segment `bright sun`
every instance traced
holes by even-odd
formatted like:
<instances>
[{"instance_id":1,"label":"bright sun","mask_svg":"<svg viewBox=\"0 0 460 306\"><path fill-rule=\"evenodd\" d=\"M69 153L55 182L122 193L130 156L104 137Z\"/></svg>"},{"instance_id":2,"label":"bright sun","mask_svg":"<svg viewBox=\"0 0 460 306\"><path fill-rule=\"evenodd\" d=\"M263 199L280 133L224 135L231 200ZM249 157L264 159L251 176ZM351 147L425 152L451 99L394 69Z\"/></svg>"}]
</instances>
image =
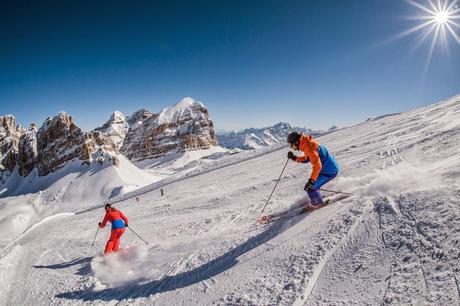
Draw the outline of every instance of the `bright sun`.
<instances>
[{"instance_id":1,"label":"bright sun","mask_svg":"<svg viewBox=\"0 0 460 306\"><path fill-rule=\"evenodd\" d=\"M405 0L411 5L415 7L419 10L417 16L408 17L408 19L418 21L418 24L394 37L395 38L399 38L418 32L420 35L414 47L414 49L418 48L428 37L432 37L429 49L427 61L425 67L425 71L426 71L431 60L434 48L438 44L447 49L449 48L448 44L449 38L455 40L460 46L460 38L457 32L460 28L460 24L456 22L460 17L460 10L459 6L460 0Z\"/></svg>"},{"instance_id":2,"label":"bright sun","mask_svg":"<svg viewBox=\"0 0 460 306\"><path fill-rule=\"evenodd\" d=\"M446 24L449 20L450 16L449 12L445 11L440 11L435 14L434 18L438 24Z\"/></svg>"}]
</instances>

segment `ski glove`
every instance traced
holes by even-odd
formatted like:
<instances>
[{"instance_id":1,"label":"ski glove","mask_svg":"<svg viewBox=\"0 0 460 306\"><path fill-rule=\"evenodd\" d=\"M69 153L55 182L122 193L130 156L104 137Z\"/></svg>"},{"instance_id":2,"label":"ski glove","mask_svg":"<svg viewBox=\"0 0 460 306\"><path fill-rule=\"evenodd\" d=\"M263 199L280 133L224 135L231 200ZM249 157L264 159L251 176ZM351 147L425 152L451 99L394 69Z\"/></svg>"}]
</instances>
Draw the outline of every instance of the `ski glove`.
<instances>
[{"instance_id":1,"label":"ski glove","mask_svg":"<svg viewBox=\"0 0 460 306\"><path fill-rule=\"evenodd\" d=\"M102 223L100 222L99 221L98 225L101 229L102 227Z\"/></svg>"},{"instance_id":2,"label":"ski glove","mask_svg":"<svg viewBox=\"0 0 460 306\"><path fill-rule=\"evenodd\" d=\"M311 177L306 184L304 188L305 191L309 190L310 191L314 191L315 189L314 185L315 183L315 179L314 181Z\"/></svg>"},{"instance_id":3,"label":"ski glove","mask_svg":"<svg viewBox=\"0 0 460 306\"><path fill-rule=\"evenodd\" d=\"M297 156L294 155L293 152L289 151L287 155L287 158L292 159L290 160L296 161Z\"/></svg>"}]
</instances>

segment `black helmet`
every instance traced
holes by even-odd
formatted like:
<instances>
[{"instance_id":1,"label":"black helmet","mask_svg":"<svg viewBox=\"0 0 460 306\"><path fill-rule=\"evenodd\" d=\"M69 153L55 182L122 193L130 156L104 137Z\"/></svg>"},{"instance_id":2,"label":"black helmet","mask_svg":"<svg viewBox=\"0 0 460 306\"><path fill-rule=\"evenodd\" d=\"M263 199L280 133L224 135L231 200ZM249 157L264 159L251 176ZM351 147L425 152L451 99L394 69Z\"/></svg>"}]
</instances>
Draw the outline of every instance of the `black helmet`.
<instances>
[{"instance_id":1,"label":"black helmet","mask_svg":"<svg viewBox=\"0 0 460 306\"><path fill-rule=\"evenodd\" d=\"M105 205L105 209L111 209L112 207L110 203L108 203Z\"/></svg>"},{"instance_id":2,"label":"black helmet","mask_svg":"<svg viewBox=\"0 0 460 306\"><path fill-rule=\"evenodd\" d=\"M298 132L294 131L290 133L287 138L287 142L292 145L293 144L298 143L300 140L301 135Z\"/></svg>"}]
</instances>

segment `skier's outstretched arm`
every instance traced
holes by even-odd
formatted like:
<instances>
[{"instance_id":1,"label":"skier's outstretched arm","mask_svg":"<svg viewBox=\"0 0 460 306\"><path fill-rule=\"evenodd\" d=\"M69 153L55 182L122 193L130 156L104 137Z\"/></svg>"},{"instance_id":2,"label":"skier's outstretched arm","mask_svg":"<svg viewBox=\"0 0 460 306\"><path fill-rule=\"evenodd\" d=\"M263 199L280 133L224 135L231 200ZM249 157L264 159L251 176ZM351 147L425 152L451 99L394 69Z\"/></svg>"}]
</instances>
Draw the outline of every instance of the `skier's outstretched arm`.
<instances>
[{"instance_id":1,"label":"skier's outstretched arm","mask_svg":"<svg viewBox=\"0 0 460 306\"><path fill-rule=\"evenodd\" d=\"M125 224L125 226L129 227L128 226L128 219L120 210L120 215L123 220Z\"/></svg>"},{"instance_id":2,"label":"skier's outstretched arm","mask_svg":"<svg viewBox=\"0 0 460 306\"><path fill-rule=\"evenodd\" d=\"M102 222L99 223L99 227L102 228L104 228L106 225L108 221L108 214L106 214Z\"/></svg>"}]
</instances>

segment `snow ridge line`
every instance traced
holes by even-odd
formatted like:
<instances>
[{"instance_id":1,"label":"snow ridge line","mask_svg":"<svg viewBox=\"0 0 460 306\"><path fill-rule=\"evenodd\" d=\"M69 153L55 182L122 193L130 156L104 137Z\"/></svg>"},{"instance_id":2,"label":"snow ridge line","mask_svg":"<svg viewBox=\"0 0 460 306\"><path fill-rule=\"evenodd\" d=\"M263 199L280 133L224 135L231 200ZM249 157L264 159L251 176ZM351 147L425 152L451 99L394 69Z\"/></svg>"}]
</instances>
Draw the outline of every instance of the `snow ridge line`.
<instances>
[{"instance_id":1,"label":"snow ridge line","mask_svg":"<svg viewBox=\"0 0 460 306\"><path fill-rule=\"evenodd\" d=\"M363 212L359 218L355 220L354 224L350 228L346 233L321 259L314 270L312 275L309 279L303 295L292 304L295 306L301 306L308 302L310 296L314 289L318 279L324 267L333 254L335 253L337 249L343 245L344 241L348 238L350 234L354 232L356 228L360 223L359 221L363 219L368 213L371 207L372 201L369 199L367 199L363 208Z\"/></svg>"}]
</instances>

